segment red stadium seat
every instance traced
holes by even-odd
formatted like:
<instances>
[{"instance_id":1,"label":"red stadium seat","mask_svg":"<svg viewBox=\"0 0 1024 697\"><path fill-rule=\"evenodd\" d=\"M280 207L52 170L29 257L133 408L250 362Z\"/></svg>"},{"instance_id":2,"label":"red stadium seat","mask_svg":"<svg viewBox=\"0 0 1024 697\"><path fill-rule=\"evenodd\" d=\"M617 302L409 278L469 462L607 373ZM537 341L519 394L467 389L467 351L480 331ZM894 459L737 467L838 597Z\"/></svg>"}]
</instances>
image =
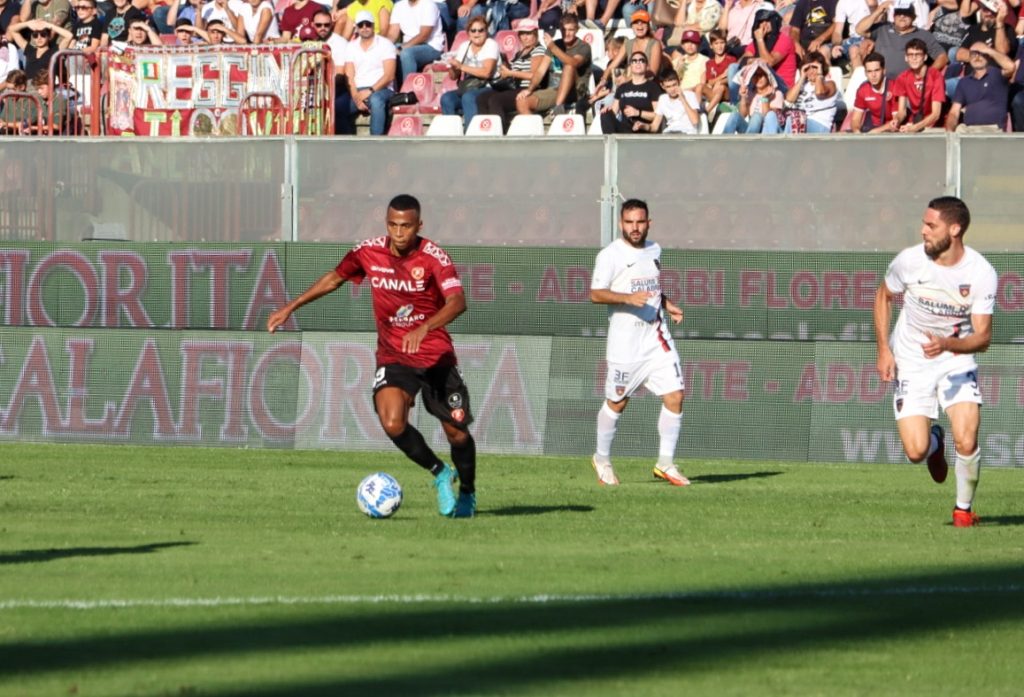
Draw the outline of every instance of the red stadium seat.
<instances>
[{"instance_id":1,"label":"red stadium seat","mask_svg":"<svg viewBox=\"0 0 1024 697\"><path fill-rule=\"evenodd\" d=\"M393 109L393 114L440 113L439 95L435 95L434 82L432 76L424 73L411 73L404 78L400 92L413 92L417 98L417 104L397 106Z\"/></svg>"},{"instance_id":2,"label":"red stadium seat","mask_svg":"<svg viewBox=\"0 0 1024 697\"><path fill-rule=\"evenodd\" d=\"M494 36L501 52L507 61L511 61L520 49L520 45L517 32L510 30L501 30Z\"/></svg>"},{"instance_id":3,"label":"red stadium seat","mask_svg":"<svg viewBox=\"0 0 1024 697\"><path fill-rule=\"evenodd\" d=\"M422 136L424 132L422 118L416 114L401 114L394 116L388 132L388 136L411 137L415 137Z\"/></svg>"}]
</instances>

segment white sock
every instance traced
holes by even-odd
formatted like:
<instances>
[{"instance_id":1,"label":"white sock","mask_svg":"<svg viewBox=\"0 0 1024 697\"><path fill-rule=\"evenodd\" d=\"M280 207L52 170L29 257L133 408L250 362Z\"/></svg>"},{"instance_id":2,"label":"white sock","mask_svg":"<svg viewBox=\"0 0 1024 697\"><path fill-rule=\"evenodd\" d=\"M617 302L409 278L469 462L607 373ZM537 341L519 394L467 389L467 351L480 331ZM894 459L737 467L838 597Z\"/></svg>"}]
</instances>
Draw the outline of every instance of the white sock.
<instances>
[{"instance_id":1,"label":"white sock","mask_svg":"<svg viewBox=\"0 0 1024 697\"><path fill-rule=\"evenodd\" d=\"M975 492L980 476L980 446L974 453L968 456L963 456L957 451L955 455L955 466L957 497L956 505L960 508L967 510L971 508Z\"/></svg>"},{"instance_id":2,"label":"white sock","mask_svg":"<svg viewBox=\"0 0 1024 697\"><path fill-rule=\"evenodd\" d=\"M662 405L658 420L658 432L660 437L658 462L659 466L668 466L672 465L683 417L682 412L675 414Z\"/></svg>"},{"instance_id":3,"label":"white sock","mask_svg":"<svg viewBox=\"0 0 1024 697\"><path fill-rule=\"evenodd\" d=\"M597 416L597 442L596 453L599 458L610 459L610 453L613 440L615 436L618 421L620 414L611 409L606 402L604 402Z\"/></svg>"}]
</instances>

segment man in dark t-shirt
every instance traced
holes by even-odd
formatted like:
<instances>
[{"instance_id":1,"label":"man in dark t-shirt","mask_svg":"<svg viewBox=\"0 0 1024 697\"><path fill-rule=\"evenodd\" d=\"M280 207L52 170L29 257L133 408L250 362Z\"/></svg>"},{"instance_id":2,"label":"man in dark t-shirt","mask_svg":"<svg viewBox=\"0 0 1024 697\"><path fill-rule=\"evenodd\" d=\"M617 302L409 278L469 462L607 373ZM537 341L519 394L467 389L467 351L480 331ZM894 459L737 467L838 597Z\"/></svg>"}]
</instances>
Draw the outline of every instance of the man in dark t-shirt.
<instances>
[{"instance_id":1,"label":"man in dark t-shirt","mask_svg":"<svg viewBox=\"0 0 1024 697\"><path fill-rule=\"evenodd\" d=\"M71 48L82 51L87 54L94 53L100 47L105 24L98 16L96 0L72 0L72 7L75 17L72 23L72 31L74 38Z\"/></svg>"},{"instance_id":2,"label":"man in dark t-shirt","mask_svg":"<svg viewBox=\"0 0 1024 697\"><path fill-rule=\"evenodd\" d=\"M466 305L462 284L452 260L444 250L418 234L422 228L420 203L414 197L404 194L392 198L386 213L387 235L367 240L350 250L335 268L325 274L302 294L270 315L266 326L271 333L284 325L295 310L341 287L347 281L359 283L366 279L370 288L378 338L376 357L377 369L373 384L374 405L384 432L404 454L433 475L440 515L457 518L473 517L475 513L475 442L468 429L473 420L467 389L458 366L451 338L444 327L465 311ZM409 412L421 391L424 408L439 420L450 444L453 469L438 458L419 431L409 423ZM452 487L457 480L459 484L457 500Z\"/></svg>"},{"instance_id":3,"label":"man in dark t-shirt","mask_svg":"<svg viewBox=\"0 0 1024 697\"><path fill-rule=\"evenodd\" d=\"M946 121L947 130L976 131L992 130L998 132L1006 129L1009 81L1016 69L1014 61L999 51L980 41L969 47L969 59L971 72L959 81L952 99L952 105ZM962 114L964 123L959 123Z\"/></svg>"}]
</instances>

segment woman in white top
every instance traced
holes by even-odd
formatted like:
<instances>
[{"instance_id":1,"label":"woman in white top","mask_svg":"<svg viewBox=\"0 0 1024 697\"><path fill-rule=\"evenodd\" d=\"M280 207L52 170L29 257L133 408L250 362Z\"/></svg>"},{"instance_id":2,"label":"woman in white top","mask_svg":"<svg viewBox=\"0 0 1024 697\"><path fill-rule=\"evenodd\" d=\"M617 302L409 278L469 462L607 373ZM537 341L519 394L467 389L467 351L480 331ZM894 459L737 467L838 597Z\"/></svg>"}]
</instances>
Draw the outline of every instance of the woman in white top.
<instances>
[{"instance_id":1,"label":"woman in white top","mask_svg":"<svg viewBox=\"0 0 1024 697\"><path fill-rule=\"evenodd\" d=\"M464 129L478 112L477 97L483 90L488 88L492 79L497 76L500 59L500 49L496 41L488 36L488 22L482 14L470 18L467 30L470 39L458 49L458 54L449 60L449 76L460 81L458 88L444 93L441 98L441 109L444 114L463 114Z\"/></svg>"},{"instance_id":2,"label":"woman in white top","mask_svg":"<svg viewBox=\"0 0 1024 697\"><path fill-rule=\"evenodd\" d=\"M249 0L237 6L236 31L240 34L244 34L250 43L257 44L273 41L280 37L280 32L273 6L269 0Z\"/></svg>"},{"instance_id":3,"label":"woman in white top","mask_svg":"<svg viewBox=\"0 0 1024 697\"><path fill-rule=\"evenodd\" d=\"M793 104L806 115L806 133L831 133L837 111L839 96L838 89L828 74L827 66L824 56L819 52L812 52L805 55L795 83L786 94L786 101ZM794 133L794 121L791 116L785 123L785 133Z\"/></svg>"}]
</instances>

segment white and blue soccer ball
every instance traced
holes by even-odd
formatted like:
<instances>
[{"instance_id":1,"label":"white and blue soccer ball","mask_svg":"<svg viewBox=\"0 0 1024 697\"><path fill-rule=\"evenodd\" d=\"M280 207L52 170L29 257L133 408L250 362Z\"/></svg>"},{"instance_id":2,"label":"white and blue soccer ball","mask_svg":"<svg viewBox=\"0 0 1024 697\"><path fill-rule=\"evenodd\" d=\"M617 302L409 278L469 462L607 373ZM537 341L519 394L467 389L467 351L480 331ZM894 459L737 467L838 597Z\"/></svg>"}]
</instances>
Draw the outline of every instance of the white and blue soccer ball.
<instances>
[{"instance_id":1,"label":"white and blue soccer ball","mask_svg":"<svg viewBox=\"0 0 1024 697\"><path fill-rule=\"evenodd\" d=\"M403 499L402 487L395 478L385 472L379 472L366 476L359 484L356 497L358 506L363 513L372 518L388 518L398 511Z\"/></svg>"}]
</instances>

